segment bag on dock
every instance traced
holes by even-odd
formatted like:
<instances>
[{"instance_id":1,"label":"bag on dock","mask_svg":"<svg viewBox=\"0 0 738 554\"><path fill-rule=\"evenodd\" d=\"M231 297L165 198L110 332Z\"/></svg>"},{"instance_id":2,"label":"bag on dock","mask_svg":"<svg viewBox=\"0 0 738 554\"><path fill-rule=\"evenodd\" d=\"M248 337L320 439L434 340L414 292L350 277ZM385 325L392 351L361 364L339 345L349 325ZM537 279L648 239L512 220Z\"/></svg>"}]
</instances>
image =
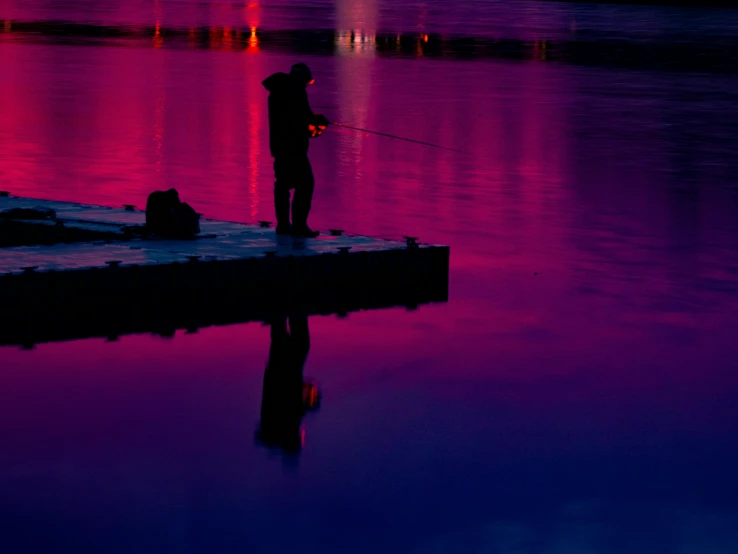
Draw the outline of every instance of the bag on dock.
<instances>
[{"instance_id":1,"label":"bag on dock","mask_svg":"<svg viewBox=\"0 0 738 554\"><path fill-rule=\"evenodd\" d=\"M54 209L39 207L35 208L13 208L0 211L0 218L5 219L36 220L45 220L47 219L52 220L56 218Z\"/></svg>"},{"instance_id":2,"label":"bag on dock","mask_svg":"<svg viewBox=\"0 0 738 554\"><path fill-rule=\"evenodd\" d=\"M177 190L172 188L166 191L155 191L148 196L146 207L146 226L148 230L157 235L169 238L189 238L200 232L199 220L200 216L187 203L181 202Z\"/></svg>"}]
</instances>

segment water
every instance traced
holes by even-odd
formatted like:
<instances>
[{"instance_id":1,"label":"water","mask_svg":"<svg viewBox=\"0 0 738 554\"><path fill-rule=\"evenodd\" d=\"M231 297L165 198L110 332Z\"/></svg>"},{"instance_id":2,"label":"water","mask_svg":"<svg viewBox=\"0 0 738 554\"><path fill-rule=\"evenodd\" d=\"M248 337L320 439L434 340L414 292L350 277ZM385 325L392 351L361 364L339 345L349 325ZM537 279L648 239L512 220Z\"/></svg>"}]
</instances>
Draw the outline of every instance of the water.
<instances>
[{"instance_id":1,"label":"water","mask_svg":"<svg viewBox=\"0 0 738 554\"><path fill-rule=\"evenodd\" d=\"M173 186L206 216L242 221L273 219L264 78L299 59L310 64L318 82L309 90L313 108L337 121L464 150L461 154L334 128L312 144L311 155L318 183L311 223L390 238L408 234L452 246L449 302L412 311L397 309L309 319L312 346L304 369L324 393L321 409L303 419L304 448L294 460L255 444L270 329L254 324L210 328L166 340L150 335L38 345L34 350L0 349L0 551L11 553L40 552L470 552L724 553L738 550L738 382L734 342L738 325L738 197L734 145L738 135L738 72L733 64L738 11L528 2L277 1L244 3L150 0L91 2L2 0L0 12L0 187L16 194L112 205L144 204L148 191Z\"/></svg>"}]
</instances>

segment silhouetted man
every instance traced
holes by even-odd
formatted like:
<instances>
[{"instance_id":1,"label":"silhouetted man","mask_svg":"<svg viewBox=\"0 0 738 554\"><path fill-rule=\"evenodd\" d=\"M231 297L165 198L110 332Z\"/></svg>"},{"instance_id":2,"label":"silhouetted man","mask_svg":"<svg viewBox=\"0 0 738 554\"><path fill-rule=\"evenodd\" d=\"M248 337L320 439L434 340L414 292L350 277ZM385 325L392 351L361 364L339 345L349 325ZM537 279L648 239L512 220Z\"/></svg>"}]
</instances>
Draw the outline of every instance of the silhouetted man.
<instances>
[{"instance_id":1,"label":"silhouetted man","mask_svg":"<svg viewBox=\"0 0 738 554\"><path fill-rule=\"evenodd\" d=\"M319 403L319 396L315 385L303 382L303 370L310 346L310 341L307 317L289 317L289 332L287 326L287 318L280 318L271 323L271 342L268 361L264 377L260 427L257 433L257 440L267 447L278 449L287 454L295 454L300 451L302 444L300 429L301 421L307 411L317 408Z\"/></svg>"},{"instance_id":2,"label":"silhouetted man","mask_svg":"<svg viewBox=\"0 0 738 554\"><path fill-rule=\"evenodd\" d=\"M268 102L270 135L270 150L274 160L275 182L274 195L277 224L276 234L291 234L296 237L313 238L319 234L308 227L307 220L311 207L314 185L314 177L308 157L309 138L319 136L329 123L324 116L313 113L308 103L307 85L314 82L311 72L307 65L301 63L293 65L289 74L279 72L263 80L263 85L270 93ZM295 190L292 206L292 224L290 224L290 189Z\"/></svg>"}]
</instances>

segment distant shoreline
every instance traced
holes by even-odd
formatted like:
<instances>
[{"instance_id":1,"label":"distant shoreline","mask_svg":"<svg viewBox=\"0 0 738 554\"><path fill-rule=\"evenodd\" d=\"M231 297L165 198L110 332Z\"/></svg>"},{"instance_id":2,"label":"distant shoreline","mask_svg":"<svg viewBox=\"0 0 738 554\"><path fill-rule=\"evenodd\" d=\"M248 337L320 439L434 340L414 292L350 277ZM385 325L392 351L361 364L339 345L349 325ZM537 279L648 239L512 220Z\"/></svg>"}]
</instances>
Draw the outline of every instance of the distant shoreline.
<instances>
[{"instance_id":1,"label":"distant shoreline","mask_svg":"<svg viewBox=\"0 0 738 554\"><path fill-rule=\"evenodd\" d=\"M618 5L668 7L710 8L729 8L738 9L738 0L540 0L545 2L560 3L589 4Z\"/></svg>"},{"instance_id":2,"label":"distant shoreline","mask_svg":"<svg viewBox=\"0 0 738 554\"><path fill-rule=\"evenodd\" d=\"M592 31L570 31L565 36L553 37L543 32L536 38L516 37L497 38L483 35L460 36L437 33L377 33L368 43L361 34L343 33L328 29L318 30L264 30L257 35L258 42L253 42L248 28L203 27L183 28L155 28L150 26L100 25L52 21L14 22L8 26L10 39L25 42L47 42L51 44L156 48L205 49L225 51L247 51L251 49L272 53L329 56L372 51L375 55L396 58L410 58L423 57L446 60L475 60L494 59L510 61L530 61L628 69L738 74L738 38L733 34L705 34L692 36L680 30L665 35L635 34Z\"/></svg>"}]
</instances>

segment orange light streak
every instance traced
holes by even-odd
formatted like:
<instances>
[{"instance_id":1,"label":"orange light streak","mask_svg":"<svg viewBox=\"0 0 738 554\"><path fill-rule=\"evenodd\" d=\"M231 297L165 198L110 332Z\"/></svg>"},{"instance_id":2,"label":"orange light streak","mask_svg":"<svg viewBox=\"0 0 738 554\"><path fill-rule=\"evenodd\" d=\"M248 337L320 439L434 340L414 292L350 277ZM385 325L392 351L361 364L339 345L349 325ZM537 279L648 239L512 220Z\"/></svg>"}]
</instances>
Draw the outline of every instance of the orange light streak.
<instances>
[{"instance_id":1,"label":"orange light streak","mask_svg":"<svg viewBox=\"0 0 738 554\"><path fill-rule=\"evenodd\" d=\"M250 37L248 43L248 49L251 50L258 50L258 38L256 34L256 26L251 26L251 32Z\"/></svg>"},{"instance_id":2,"label":"orange light streak","mask_svg":"<svg viewBox=\"0 0 738 554\"><path fill-rule=\"evenodd\" d=\"M163 38L161 35L161 26L160 21L157 21L155 25L155 33L153 39L153 44L155 48L161 48L161 47L163 43Z\"/></svg>"}]
</instances>

